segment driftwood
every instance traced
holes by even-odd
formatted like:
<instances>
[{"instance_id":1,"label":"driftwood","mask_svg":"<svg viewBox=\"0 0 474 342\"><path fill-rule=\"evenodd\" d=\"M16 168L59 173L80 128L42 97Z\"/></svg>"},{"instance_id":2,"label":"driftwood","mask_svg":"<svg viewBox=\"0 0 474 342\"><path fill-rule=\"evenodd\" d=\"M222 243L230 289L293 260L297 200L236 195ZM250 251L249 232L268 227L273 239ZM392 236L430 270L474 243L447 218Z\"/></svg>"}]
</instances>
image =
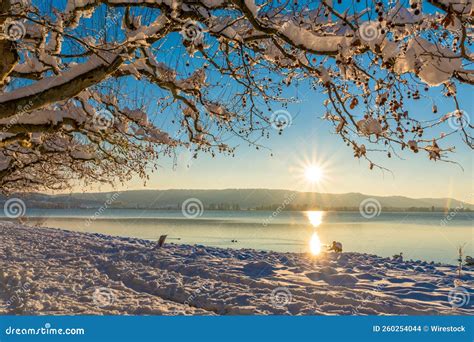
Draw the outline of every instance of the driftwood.
<instances>
[{"instance_id":1,"label":"driftwood","mask_svg":"<svg viewBox=\"0 0 474 342\"><path fill-rule=\"evenodd\" d=\"M157 249L163 247L164 244L167 237L167 235L161 235L155 247L155 249Z\"/></svg>"}]
</instances>

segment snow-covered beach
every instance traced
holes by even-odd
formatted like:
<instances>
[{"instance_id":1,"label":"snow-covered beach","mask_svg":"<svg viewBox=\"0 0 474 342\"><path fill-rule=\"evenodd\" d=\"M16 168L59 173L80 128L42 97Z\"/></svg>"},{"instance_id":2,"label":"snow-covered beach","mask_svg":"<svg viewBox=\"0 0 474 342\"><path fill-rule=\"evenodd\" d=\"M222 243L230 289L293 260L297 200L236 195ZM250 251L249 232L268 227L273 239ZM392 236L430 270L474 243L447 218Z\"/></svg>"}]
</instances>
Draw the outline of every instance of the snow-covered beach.
<instances>
[{"instance_id":1,"label":"snow-covered beach","mask_svg":"<svg viewBox=\"0 0 474 342\"><path fill-rule=\"evenodd\" d=\"M32 228L9 222L0 222L0 314L51 315L119 314L134 315L328 315L441 315L472 314L473 268L464 268L459 280L456 266L416 261L398 261L373 255L357 253L322 253L316 257L307 254L266 252L245 249L237 250L209 247L169 244L157 249L155 241L81 233L49 228Z\"/></svg>"}]
</instances>

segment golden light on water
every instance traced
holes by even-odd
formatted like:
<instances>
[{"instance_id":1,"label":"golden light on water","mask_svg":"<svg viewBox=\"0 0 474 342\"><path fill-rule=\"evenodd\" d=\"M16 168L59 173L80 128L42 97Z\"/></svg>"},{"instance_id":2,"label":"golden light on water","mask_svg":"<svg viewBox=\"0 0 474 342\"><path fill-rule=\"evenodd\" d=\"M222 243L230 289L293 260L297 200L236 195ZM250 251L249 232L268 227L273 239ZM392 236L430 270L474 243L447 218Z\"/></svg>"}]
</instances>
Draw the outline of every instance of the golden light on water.
<instances>
[{"instance_id":1,"label":"golden light on water","mask_svg":"<svg viewBox=\"0 0 474 342\"><path fill-rule=\"evenodd\" d=\"M311 237L309 245L311 254L316 255L318 255L321 251L322 245L318 235L316 232L314 232Z\"/></svg>"},{"instance_id":2,"label":"golden light on water","mask_svg":"<svg viewBox=\"0 0 474 342\"><path fill-rule=\"evenodd\" d=\"M317 227L320 225L321 225L323 217L323 212L321 211L307 211L306 214L310 222L313 227Z\"/></svg>"},{"instance_id":3,"label":"golden light on water","mask_svg":"<svg viewBox=\"0 0 474 342\"><path fill-rule=\"evenodd\" d=\"M310 239L309 244L309 249L311 254L313 255L317 255L321 252L322 246L322 244L318 235L316 231L316 229L313 229L313 232ZM322 211L307 211L305 213L309 221L313 228L316 228L320 226L322 224L323 220L324 212Z\"/></svg>"}]
</instances>

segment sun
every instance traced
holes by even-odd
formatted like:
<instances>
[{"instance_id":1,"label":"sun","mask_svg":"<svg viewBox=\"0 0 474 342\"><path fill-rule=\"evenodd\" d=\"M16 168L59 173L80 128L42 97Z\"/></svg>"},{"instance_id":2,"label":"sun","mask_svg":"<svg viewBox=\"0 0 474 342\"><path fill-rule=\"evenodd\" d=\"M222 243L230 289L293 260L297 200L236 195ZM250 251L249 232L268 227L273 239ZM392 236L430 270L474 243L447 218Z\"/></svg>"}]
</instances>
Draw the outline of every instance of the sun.
<instances>
[{"instance_id":1,"label":"sun","mask_svg":"<svg viewBox=\"0 0 474 342\"><path fill-rule=\"evenodd\" d=\"M302 154L297 157L292 165L290 166L289 170L294 178L295 183L295 187L309 191L325 191L327 187L329 187L334 177L334 168L332 165L332 159L326 157L321 153L318 154L314 153Z\"/></svg>"},{"instance_id":2,"label":"sun","mask_svg":"<svg viewBox=\"0 0 474 342\"><path fill-rule=\"evenodd\" d=\"M319 167L315 165L311 165L307 167L306 167L304 171L305 178L310 182L313 183L321 181L321 180L324 176L323 170Z\"/></svg>"}]
</instances>

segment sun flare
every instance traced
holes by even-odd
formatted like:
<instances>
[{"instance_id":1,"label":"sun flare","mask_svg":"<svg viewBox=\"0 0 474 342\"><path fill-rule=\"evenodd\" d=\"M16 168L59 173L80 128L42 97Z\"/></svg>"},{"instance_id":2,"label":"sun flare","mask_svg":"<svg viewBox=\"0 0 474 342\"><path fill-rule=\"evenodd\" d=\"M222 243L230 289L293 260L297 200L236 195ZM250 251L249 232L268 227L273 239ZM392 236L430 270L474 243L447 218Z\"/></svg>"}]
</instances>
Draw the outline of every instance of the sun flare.
<instances>
[{"instance_id":1,"label":"sun flare","mask_svg":"<svg viewBox=\"0 0 474 342\"><path fill-rule=\"evenodd\" d=\"M321 181L324 175L323 171L321 168L321 167L315 165L311 165L307 167L306 168L304 172L305 176L305 177L309 182L313 183Z\"/></svg>"}]
</instances>

